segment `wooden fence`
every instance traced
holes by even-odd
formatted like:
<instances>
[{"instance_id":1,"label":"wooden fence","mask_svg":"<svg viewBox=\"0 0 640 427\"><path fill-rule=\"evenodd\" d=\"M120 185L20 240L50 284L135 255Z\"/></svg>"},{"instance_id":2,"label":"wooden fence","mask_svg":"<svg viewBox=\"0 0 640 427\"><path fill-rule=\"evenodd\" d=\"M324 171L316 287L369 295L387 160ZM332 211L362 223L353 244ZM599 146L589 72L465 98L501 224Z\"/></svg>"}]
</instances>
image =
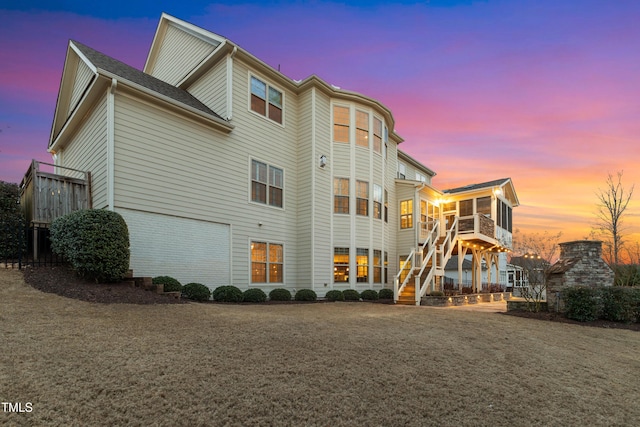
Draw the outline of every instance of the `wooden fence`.
<instances>
[{"instance_id":1,"label":"wooden fence","mask_svg":"<svg viewBox=\"0 0 640 427\"><path fill-rule=\"evenodd\" d=\"M24 212L26 216L27 224L49 224L57 218L77 210L91 208L91 173L40 162L33 160L30 168L21 182L21 197L20 202L23 206ZM69 175L61 175L40 170L40 165L52 166Z\"/></svg>"}]
</instances>

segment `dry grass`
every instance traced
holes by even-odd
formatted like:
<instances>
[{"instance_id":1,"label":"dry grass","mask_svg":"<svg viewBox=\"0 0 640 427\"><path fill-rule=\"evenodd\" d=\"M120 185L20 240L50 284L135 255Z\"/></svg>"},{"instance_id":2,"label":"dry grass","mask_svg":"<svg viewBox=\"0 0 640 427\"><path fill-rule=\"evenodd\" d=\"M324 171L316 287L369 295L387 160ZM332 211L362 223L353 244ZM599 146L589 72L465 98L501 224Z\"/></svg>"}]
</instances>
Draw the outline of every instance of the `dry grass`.
<instances>
[{"instance_id":1,"label":"dry grass","mask_svg":"<svg viewBox=\"0 0 640 427\"><path fill-rule=\"evenodd\" d=\"M419 426L638 425L640 420L640 334L632 331L590 328L493 314L362 303L260 306L205 304L163 305L99 305L42 293L25 285L19 272L0 270L0 401L33 402L32 413L0 413L1 425L107 425L352 426Z\"/></svg>"}]
</instances>

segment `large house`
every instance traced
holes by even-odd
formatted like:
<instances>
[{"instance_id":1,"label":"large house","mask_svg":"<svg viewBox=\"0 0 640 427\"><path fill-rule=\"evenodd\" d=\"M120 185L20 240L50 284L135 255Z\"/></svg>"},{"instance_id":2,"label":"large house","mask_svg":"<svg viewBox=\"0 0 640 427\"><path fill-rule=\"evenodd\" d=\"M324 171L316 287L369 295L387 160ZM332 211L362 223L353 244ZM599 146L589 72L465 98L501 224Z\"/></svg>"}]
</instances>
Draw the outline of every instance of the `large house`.
<instances>
[{"instance_id":1,"label":"large house","mask_svg":"<svg viewBox=\"0 0 640 427\"><path fill-rule=\"evenodd\" d=\"M393 113L376 99L332 86L314 75L300 81L292 80L227 39L163 13L142 72L73 40L69 42L48 149L60 174L73 175L75 170L91 172L90 206L120 212L129 226L131 245L131 267L136 275L170 275L184 282L201 282L212 288L230 283L241 288L258 287L266 291L281 287L294 291L308 287L322 296L330 289L379 289L393 286L397 300L418 304L422 295L441 288L444 267L452 255L458 254L460 282L465 255L473 264L473 287L482 287L482 265L498 267L500 254L511 247L512 209L519 204L512 182L507 178L444 191L432 187L433 171L397 148L403 140L395 131ZM498 273L488 281L498 282Z\"/></svg>"}]
</instances>

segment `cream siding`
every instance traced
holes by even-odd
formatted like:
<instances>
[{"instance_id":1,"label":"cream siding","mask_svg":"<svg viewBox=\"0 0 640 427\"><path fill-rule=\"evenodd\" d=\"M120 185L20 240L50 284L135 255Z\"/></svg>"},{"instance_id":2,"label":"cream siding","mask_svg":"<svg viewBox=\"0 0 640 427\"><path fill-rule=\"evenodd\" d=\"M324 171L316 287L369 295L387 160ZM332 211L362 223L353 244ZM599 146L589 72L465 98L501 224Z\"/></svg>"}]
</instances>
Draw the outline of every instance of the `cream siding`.
<instances>
[{"instance_id":1,"label":"cream siding","mask_svg":"<svg viewBox=\"0 0 640 427\"><path fill-rule=\"evenodd\" d=\"M333 214L333 179L332 170L335 159L331 154L332 138L330 98L322 92L316 89L315 94L315 154L313 158L315 170L314 191L314 227L315 231L314 238L314 279L317 286L322 286L320 294L329 290L333 279L333 252L331 227ZM317 166L321 155L327 156L327 165L324 169Z\"/></svg>"},{"instance_id":2,"label":"cream siding","mask_svg":"<svg viewBox=\"0 0 640 427\"><path fill-rule=\"evenodd\" d=\"M70 99L69 106L67 113L67 117L69 117L76 107L81 97L85 91L95 74L92 71L87 65L86 63L81 60L78 60L75 78L71 95Z\"/></svg>"},{"instance_id":3,"label":"cream siding","mask_svg":"<svg viewBox=\"0 0 640 427\"><path fill-rule=\"evenodd\" d=\"M236 67L234 75L234 103L245 108L236 108L235 118L246 125L237 127L231 134L225 135L174 113L120 93L116 94L115 135L115 203L116 207L234 225L231 251L233 267L233 284L242 287L250 287L250 241L262 241L285 244L284 286L291 288L297 287L297 173L297 102L293 93L285 93L286 126L281 126L248 111L248 73L245 67ZM284 169L284 210L250 202L250 164L252 158ZM275 147L271 141L279 141ZM272 284L276 288L284 284Z\"/></svg>"},{"instance_id":4,"label":"cream siding","mask_svg":"<svg viewBox=\"0 0 640 427\"><path fill-rule=\"evenodd\" d=\"M163 44L159 52L153 69L150 74L170 84L176 85L189 73L208 55L215 49L216 45L189 34L170 23L167 28Z\"/></svg>"},{"instance_id":5,"label":"cream siding","mask_svg":"<svg viewBox=\"0 0 640 427\"><path fill-rule=\"evenodd\" d=\"M296 183L299 196L298 201L297 231L298 247L298 260L297 267L300 284L312 288L313 284L312 273L313 269L312 259L314 238L318 231L314 227L314 215L313 206L315 202L314 197L314 177L317 172L313 169L317 166L313 160L314 154L314 122L318 118L314 117L315 106L313 102L314 98L314 92L310 90L299 97L300 113L298 143L298 161L299 175Z\"/></svg>"},{"instance_id":6,"label":"cream siding","mask_svg":"<svg viewBox=\"0 0 640 427\"><path fill-rule=\"evenodd\" d=\"M227 104L227 69L225 61L220 61L214 66L200 79L188 88L188 91L202 102L208 107L222 117L228 117L230 110Z\"/></svg>"},{"instance_id":7,"label":"cream siding","mask_svg":"<svg viewBox=\"0 0 640 427\"><path fill-rule=\"evenodd\" d=\"M92 202L93 208L99 209L107 207L107 121L107 99L105 94L88 114L74 134L64 146L60 153L62 166L91 172L91 180ZM59 170L65 174L64 169Z\"/></svg>"}]
</instances>

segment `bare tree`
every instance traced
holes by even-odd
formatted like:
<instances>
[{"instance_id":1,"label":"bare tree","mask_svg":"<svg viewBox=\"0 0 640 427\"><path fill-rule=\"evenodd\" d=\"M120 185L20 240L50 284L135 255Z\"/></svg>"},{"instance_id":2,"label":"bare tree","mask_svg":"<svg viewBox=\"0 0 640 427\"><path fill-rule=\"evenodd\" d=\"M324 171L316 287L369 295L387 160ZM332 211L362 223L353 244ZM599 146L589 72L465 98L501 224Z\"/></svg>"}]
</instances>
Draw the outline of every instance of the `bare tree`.
<instances>
[{"instance_id":1,"label":"bare tree","mask_svg":"<svg viewBox=\"0 0 640 427\"><path fill-rule=\"evenodd\" d=\"M610 265L619 265L621 250L624 244L624 231L623 220L625 211L634 191L634 184L628 190L623 186L622 181L623 172L619 170L615 178L610 172L608 175L605 189L598 189L597 195L598 199L598 209L596 215L596 222L594 226L595 231L602 237L604 245L604 254Z\"/></svg>"},{"instance_id":2,"label":"bare tree","mask_svg":"<svg viewBox=\"0 0 640 427\"><path fill-rule=\"evenodd\" d=\"M522 268L526 280L527 286L521 289L521 295L529 304L530 308L534 311L540 311L542 301L546 300L546 293L547 283L546 278L548 269L556 259L559 248L558 244L563 232L552 234L547 231L540 233L522 233L517 229L514 236L513 252L510 261L512 264Z\"/></svg>"}]
</instances>

